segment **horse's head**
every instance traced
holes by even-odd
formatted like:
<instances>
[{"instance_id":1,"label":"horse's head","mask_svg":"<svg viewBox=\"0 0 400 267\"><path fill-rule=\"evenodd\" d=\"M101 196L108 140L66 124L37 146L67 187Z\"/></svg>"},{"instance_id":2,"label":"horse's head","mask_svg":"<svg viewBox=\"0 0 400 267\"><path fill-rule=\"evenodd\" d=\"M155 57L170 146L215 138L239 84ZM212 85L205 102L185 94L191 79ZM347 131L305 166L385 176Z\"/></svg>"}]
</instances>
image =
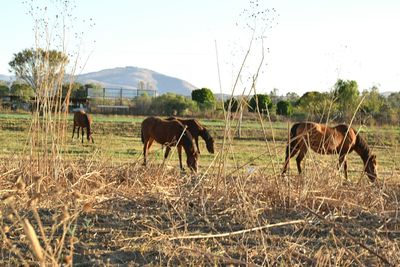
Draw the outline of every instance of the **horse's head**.
<instances>
[{"instance_id":1,"label":"horse's head","mask_svg":"<svg viewBox=\"0 0 400 267\"><path fill-rule=\"evenodd\" d=\"M371 182L375 182L375 181L377 178L377 168L376 155L371 155L368 159L365 166L365 171L367 175Z\"/></svg>"},{"instance_id":2,"label":"horse's head","mask_svg":"<svg viewBox=\"0 0 400 267\"><path fill-rule=\"evenodd\" d=\"M214 154L214 140L207 130L204 128L200 133L200 134L205 141L206 143L206 147L209 152L213 154Z\"/></svg>"},{"instance_id":3,"label":"horse's head","mask_svg":"<svg viewBox=\"0 0 400 267\"><path fill-rule=\"evenodd\" d=\"M92 129L89 127L88 126L87 135L87 140L90 141L91 139L92 143L94 143L94 140L92 135L93 133Z\"/></svg>"},{"instance_id":4,"label":"horse's head","mask_svg":"<svg viewBox=\"0 0 400 267\"><path fill-rule=\"evenodd\" d=\"M194 153L191 153L187 155L187 164L190 169L194 172L196 173L198 169L198 161L199 155L197 151L194 151Z\"/></svg>"},{"instance_id":5,"label":"horse's head","mask_svg":"<svg viewBox=\"0 0 400 267\"><path fill-rule=\"evenodd\" d=\"M206 144L207 149L210 153L214 154L214 140L211 136L209 137L211 138L207 139Z\"/></svg>"}]
</instances>

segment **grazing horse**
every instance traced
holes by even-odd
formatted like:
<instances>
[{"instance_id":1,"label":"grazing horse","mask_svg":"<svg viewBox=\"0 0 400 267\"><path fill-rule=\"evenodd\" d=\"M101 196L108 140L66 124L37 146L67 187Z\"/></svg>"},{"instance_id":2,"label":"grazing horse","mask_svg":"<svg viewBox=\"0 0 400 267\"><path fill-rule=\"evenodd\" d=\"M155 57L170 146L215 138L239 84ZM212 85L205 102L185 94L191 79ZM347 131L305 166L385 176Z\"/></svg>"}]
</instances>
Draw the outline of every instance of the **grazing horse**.
<instances>
[{"instance_id":1,"label":"grazing horse","mask_svg":"<svg viewBox=\"0 0 400 267\"><path fill-rule=\"evenodd\" d=\"M299 174L302 172L301 167L301 162L305 156L309 148L318 153L323 154L339 154L339 166L343 165L345 177L347 180L347 166L346 155L354 150L359 155L363 161L366 174L372 183L377 179L376 160L376 155L373 155L365 140L352 128L345 124L341 124L334 127L329 127L325 125L311 122L302 122L292 125L290 132L290 139L286 148L286 155L285 162L282 174L286 172L290 159L299 153L296 159L297 167Z\"/></svg>"},{"instance_id":2,"label":"grazing horse","mask_svg":"<svg viewBox=\"0 0 400 267\"><path fill-rule=\"evenodd\" d=\"M166 159L169 153L170 147L177 146L178 153L180 165L180 167L183 171L182 160L182 147L183 147L187 156L187 165L192 171L197 172L197 168L198 154L193 143L193 137L183 124L176 120L166 120L155 117L148 117L142 122L141 127L141 138L144 145L144 165L148 164L147 163L147 153L151 146L154 140L158 143L162 144L167 146L168 152L164 154Z\"/></svg>"},{"instance_id":3,"label":"grazing horse","mask_svg":"<svg viewBox=\"0 0 400 267\"><path fill-rule=\"evenodd\" d=\"M76 126L77 128L78 126L77 135L79 139L79 128L81 128L82 134L82 142L83 144L84 128L87 128L87 140L89 141L91 140L93 144L94 142L94 138L93 140L91 126L92 122L91 118L85 111L81 110L78 111L74 113L74 120L73 129L72 138L74 138L75 130Z\"/></svg>"},{"instance_id":4,"label":"grazing horse","mask_svg":"<svg viewBox=\"0 0 400 267\"><path fill-rule=\"evenodd\" d=\"M186 119L171 117L170 117L166 120L177 120L187 127L192 136L195 141L196 146L199 153L200 155L200 151L198 143L199 135L203 138L206 143L207 150L211 153L214 154L214 140L209 133L206 128L199 123L196 119Z\"/></svg>"}]
</instances>

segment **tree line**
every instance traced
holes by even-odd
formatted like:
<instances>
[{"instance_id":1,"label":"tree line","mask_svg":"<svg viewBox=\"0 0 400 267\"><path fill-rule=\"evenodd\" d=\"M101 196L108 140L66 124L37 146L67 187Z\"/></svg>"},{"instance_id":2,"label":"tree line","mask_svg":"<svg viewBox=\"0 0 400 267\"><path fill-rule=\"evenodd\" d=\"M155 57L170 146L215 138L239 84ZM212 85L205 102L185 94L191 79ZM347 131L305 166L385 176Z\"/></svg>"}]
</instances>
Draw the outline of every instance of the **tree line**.
<instances>
[{"instance_id":1,"label":"tree line","mask_svg":"<svg viewBox=\"0 0 400 267\"><path fill-rule=\"evenodd\" d=\"M312 120L316 121L329 119L340 122L348 122L352 120L364 123L382 123L391 124L396 123L400 118L400 92L395 92L385 96L379 93L379 88L375 86L360 92L356 81L338 79L330 92L309 91L300 96L292 92L280 97L275 89L268 94L258 94L251 96L243 96L233 97L229 99L217 100L211 89L203 88L192 91L191 97L186 97L170 93L155 97L151 97L145 94L130 100L121 100L123 104L128 106L132 114L184 115L207 114L217 116L225 111L236 112L243 114L250 114L256 112L269 115L273 119ZM55 76L65 71L63 67L68 60L68 56L56 50L45 51L40 49L26 49L14 55L13 59L9 62L9 66L18 79L9 86L4 82L0 82L0 97L13 96L17 103L27 102L35 96L35 92L44 76ZM103 89L97 84L87 84L73 83L62 86L62 93L64 97L83 99L87 98L88 88ZM101 100L90 99L93 104ZM111 103L116 100L102 100Z\"/></svg>"}]
</instances>

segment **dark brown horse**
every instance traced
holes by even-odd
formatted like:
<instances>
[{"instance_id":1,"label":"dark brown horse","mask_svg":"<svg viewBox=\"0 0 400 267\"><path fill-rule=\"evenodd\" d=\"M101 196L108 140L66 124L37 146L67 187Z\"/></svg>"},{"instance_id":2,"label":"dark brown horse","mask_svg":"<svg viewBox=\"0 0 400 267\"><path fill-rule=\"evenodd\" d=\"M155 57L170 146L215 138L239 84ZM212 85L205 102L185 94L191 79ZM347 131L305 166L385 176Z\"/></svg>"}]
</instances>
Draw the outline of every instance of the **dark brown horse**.
<instances>
[{"instance_id":1,"label":"dark brown horse","mask_svg":"<svg viewBox=\"0 0 400 267\"><path fill-rule=\"evenodd\" d=\"M206 143L206 147L209 152L210 153L214 154L214 140L209 133L206 128L199 123L196 119L185 119L173 117L170 117L166 120L177 120L187 127L192 136L195 141L196 146L199 153L200 155L200 151L198 143L199 136L201 136Z\"/></svg>"},{"instance_id":2,"label":"dark brown horse","mask_svg":"<svg viewBox=\"0 0 400 267\"><path fill-rule=\"evenodd\" d=\"M144 165L148 164L147 163L147 154L154 140L159 143L167 146L168 153L165 153L165 158L167 158L169 151L171 147L177 146L178 153L180 165L180 167L183 171L182 160L182 147L183 147L187 156L187 165L192 171L197 172L197 168L198 154L193 143L193 137L183 124L176 120L166 120L155 117L148 117L142 122L141 127L141 138L144 145Z\"/></svg>"},{"instance_id":3,"label":"dark brown horse","mask_svg":"<svg viewBox=\"0 0 400 267\"><path fill-rule=\"evenodd\" d=\"M89 141L91 140L93 144L94 142L94 140L92 136L92 131L91 126L92 122L91 118L85 111L81 110L80 110L74 113L74 120L73 129L72 138L74 138L75 130L76 127L78 127L77 131L77 135L79 139L79 128L81 128L82 134L82 142L83 144L84 128L88 129L87 130L87 140Z\"/></svg>"},{"instance_id":4,"label":"dark brown horse","mask_svg":"<svg viewBox=\"0 0 400 267\"><path fill-rule=\"evenodd\" d=\"M286 150L286 155L283 174L286 172L290 159L298 153L296 160L298 172L301 173L301 162L305 156L309 148L318 153L323 154L339 154L339 166L343 165L345 177L347 180L347 165L346 156L354 150L361 158L364 164L364 169L369 179L373 182L377 179L376 160L376 155L373 155L365 140L352 128L345 124L341 124L334 127L329 127L325 125L311 122L301 122L293 125L290 131L290 138Z\"/></svg>"}]
</instances>

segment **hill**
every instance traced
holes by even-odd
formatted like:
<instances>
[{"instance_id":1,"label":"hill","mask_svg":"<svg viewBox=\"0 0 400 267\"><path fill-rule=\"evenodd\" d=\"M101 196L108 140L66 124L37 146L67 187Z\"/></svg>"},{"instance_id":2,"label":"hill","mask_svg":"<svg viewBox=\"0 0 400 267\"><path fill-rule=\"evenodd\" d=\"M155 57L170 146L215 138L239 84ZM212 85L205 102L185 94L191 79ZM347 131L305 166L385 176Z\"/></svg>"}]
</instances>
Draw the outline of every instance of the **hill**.
<instances>
[{"instance_id":1,"label":"hill","mask_svg":"<svg viewBox=\"0 0 400 267\"><path fill-rule=\"evenodd\" d=\"M83 83L90 83L92 82L99 83L106 87L118 88L135 89L140 81L147 83L153 88L157 89L159 94L163 94L169 92L184 95L190 95L192 90L196 89L196 87L186 81L159 73L151 70L130 66L128 67L121 67L83 74L77 76L77 81Z\"/></svg>"}]
</instances>

